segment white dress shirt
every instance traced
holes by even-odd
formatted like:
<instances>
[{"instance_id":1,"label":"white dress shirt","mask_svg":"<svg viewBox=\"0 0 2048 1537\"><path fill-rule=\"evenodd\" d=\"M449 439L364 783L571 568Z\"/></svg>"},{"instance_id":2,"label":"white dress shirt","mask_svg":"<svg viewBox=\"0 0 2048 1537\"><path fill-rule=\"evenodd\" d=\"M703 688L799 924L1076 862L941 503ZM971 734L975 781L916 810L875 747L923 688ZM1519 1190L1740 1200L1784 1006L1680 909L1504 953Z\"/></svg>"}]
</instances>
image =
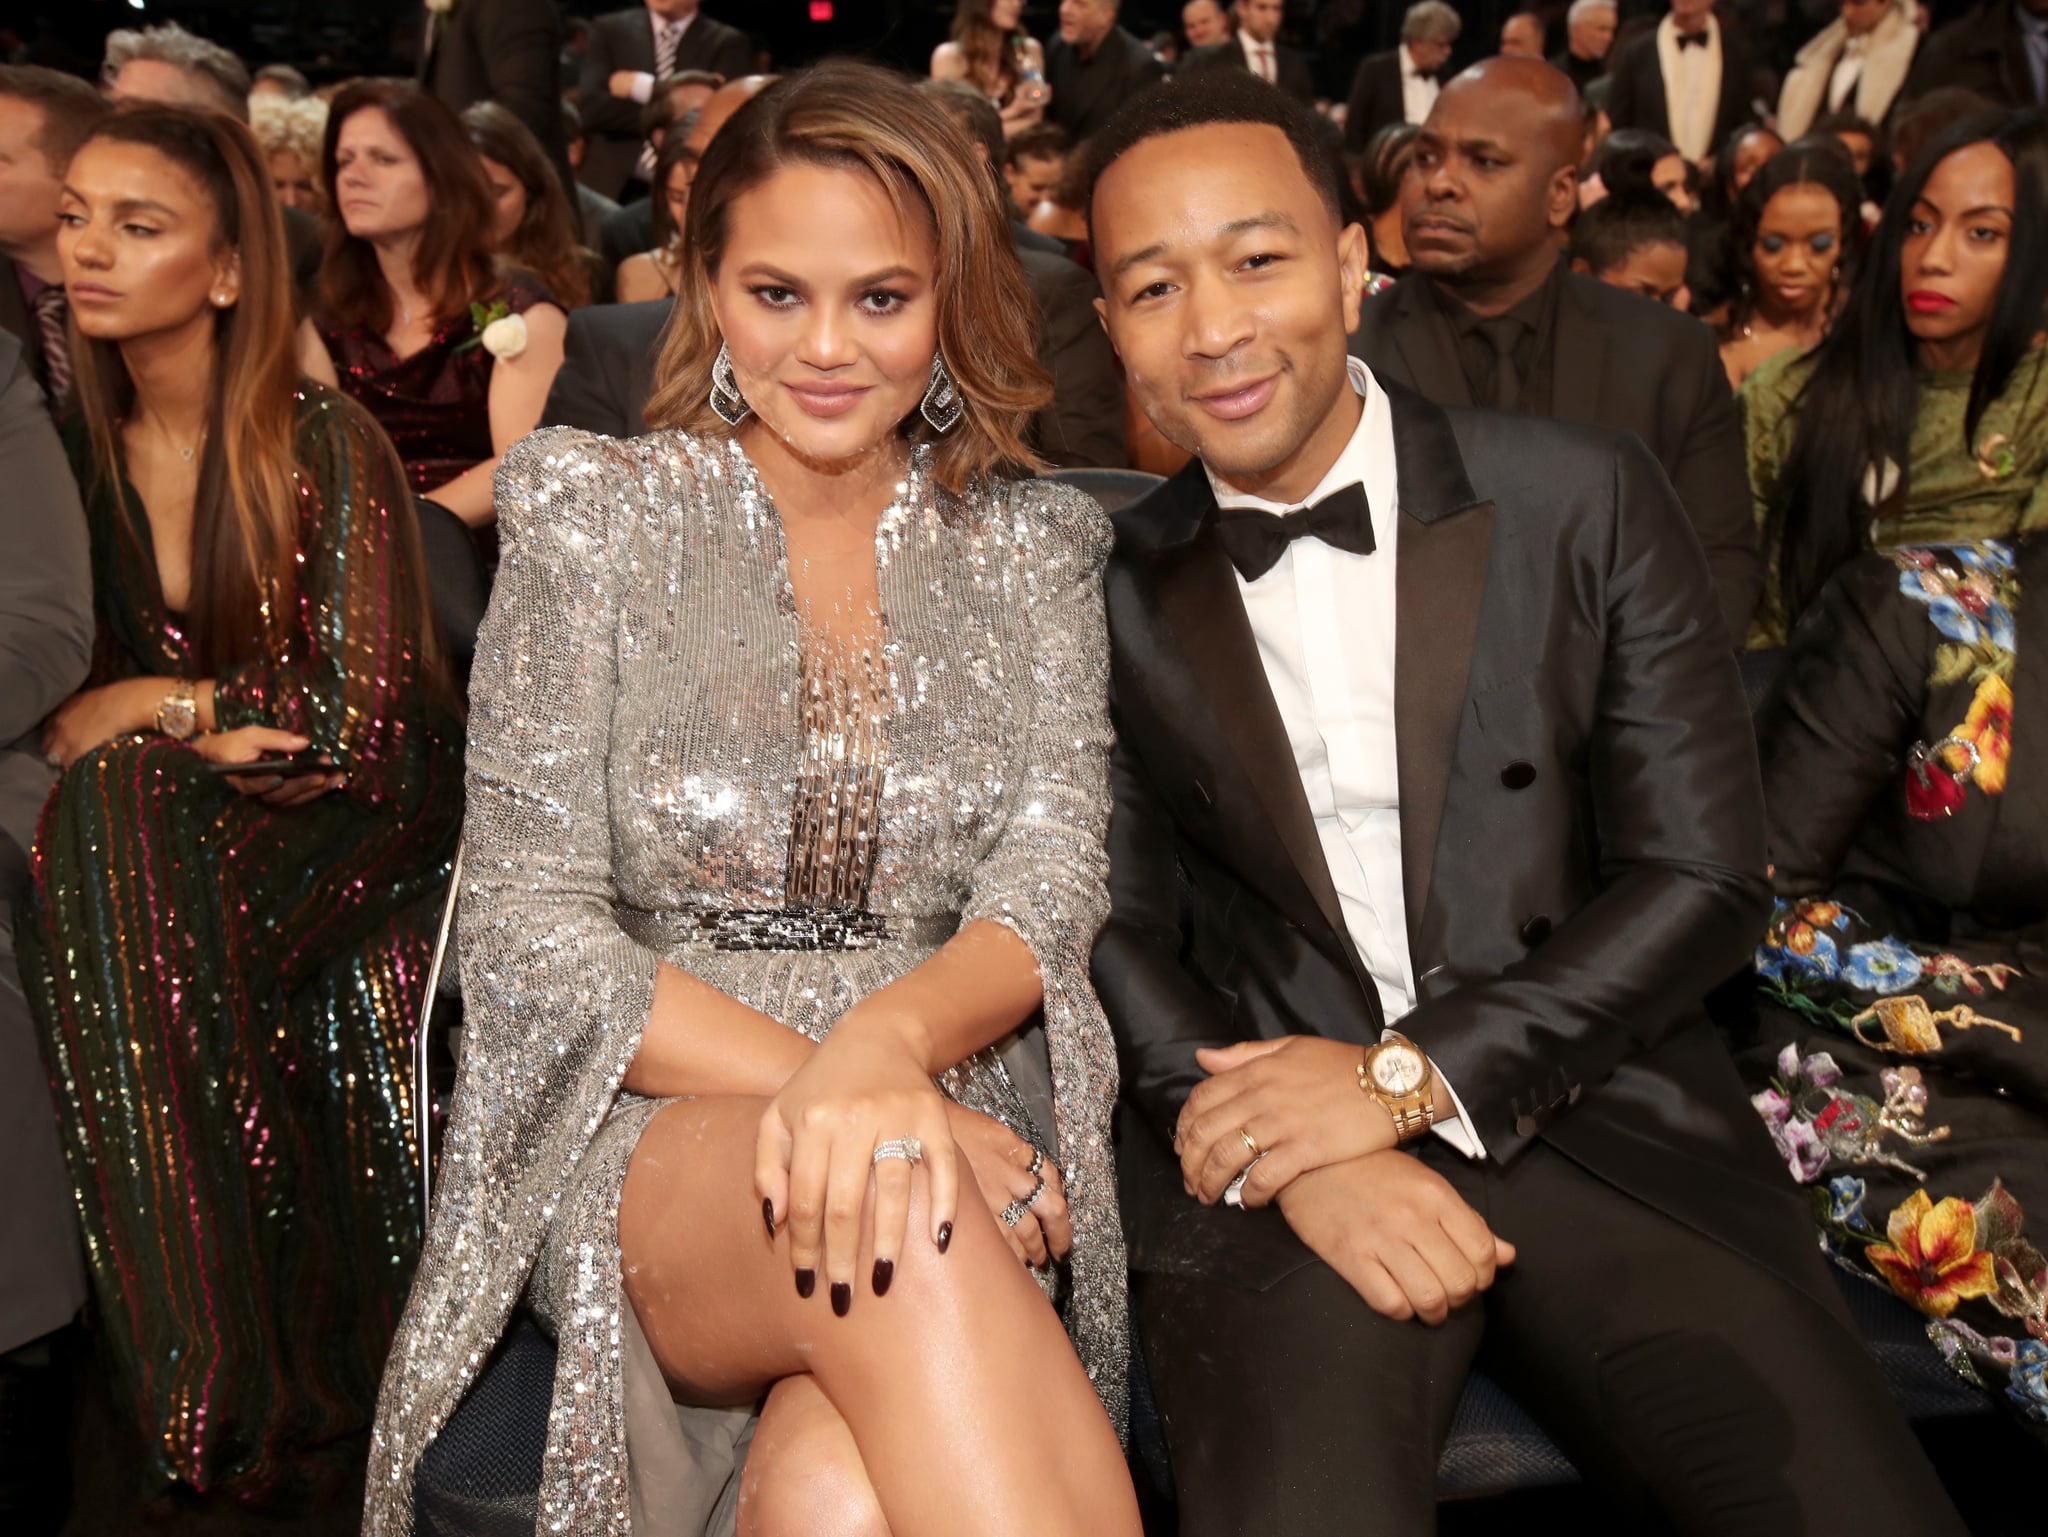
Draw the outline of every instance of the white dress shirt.
<instances>
[{"instance_id":1,"label":"white dress shirt","mask_svg":"<svg viewBox=\"0 0 2048 1537\"><path fill-rule=\"evenodd\" d=\"M697 13L693 12L674 21L649 13L657 60L661 56L666 42L672 60ZM633 79L631 99L643 105L650 101L657 78L656 73L636 72Z\"/></svg>"},{"instance_id":2,"label":"white dress shirt","mask_svg":"<svg viewBox=\"0 0 2048 1537\"><path fill-rule=\"evenodd\" d=\"M1717 19L1710 13L1704 27L1708 40L1704 47L1680 47L1677 24L1669 14L1659 23L1657 38L1660 65L1666 90L1669 136L1686 160L1697 164L1714 151L1714 131L1719 109L1723 64L1722 39Z\"/></svg>"},{"instance_id":3,"label":"white dress shirt","mask_svg":"<svg viewBox=\"0 0 2048 1537\"><path fill-rule=\"evenodd\" d=\"M1253 581L1237 579L1264 670L1288 736L1349 935L1373 980L1388 1026L1414 1010L1415 994L1405 915L1395 717L1396 575L1398 536L1397 476L1390 404L1364 363L1349 359L1350 382L1365 403L1361 420L1344 451L1302 505L1312 505L1353 482L1363 484L1371 513L1375 551L1354 555L1312 537L1295 540L1272 569ZM1432 1129L1471 1158L1485 1156L1453 1089L1453 1118L1438 1118ZM1210 476L1217 505L1286 514L1293 507L1244 495Z\"/></svg>"},{"instance_id":4,"label":"white dress shirt","mask_svg":"<svg viewBox=\"0 0 2048 1537\"><path fill-rule=\"evenodd\" d=\"M1869 49L1870 35L1848 38L1831 72L1827 98L1829 112L1840 112L1853 93L1863 73Z\"/></svg>"},{"instance_id":5,"label":"white dress shirt","mask_svg":"<svg viewBox=\"0 0 2048 1537\"><path fill-rule=\"evenodd\" d=\"M1245 58L1248 71L1270 83L1277 83L1277 57L1274 44L1270 42L1257 42L1241 30L1237 35Z\"/></svg>"},{"instance_id":6,"label":"white dress shirt","mask_svg":"<svg viewBox=\"0 0 2048 1537\"><path fill-rule=\"evenodd\" d=\"M1433 107L1440 89L1440 82L1436 79L1422 77L1418 72L1405 42L1398 49L1402 85L1403 117L1405 122L1419 126L1426 120Z\"/></svg>"}]
</instances>

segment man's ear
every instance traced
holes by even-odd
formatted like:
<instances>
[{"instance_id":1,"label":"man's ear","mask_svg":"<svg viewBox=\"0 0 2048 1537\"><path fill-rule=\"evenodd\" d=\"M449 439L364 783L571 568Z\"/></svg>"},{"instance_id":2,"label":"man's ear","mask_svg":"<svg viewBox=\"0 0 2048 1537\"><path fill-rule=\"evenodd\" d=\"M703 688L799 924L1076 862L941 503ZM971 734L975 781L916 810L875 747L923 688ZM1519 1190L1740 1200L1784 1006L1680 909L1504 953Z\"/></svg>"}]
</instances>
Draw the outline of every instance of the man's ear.
<instances>
[{"instance_id":1,"label":"man's ear","mask_svg":"<svg viewBox=\"0 0 2048 1537\"><path fill-rule=\"evenodd\" d=\"M1578 170L1568 165L1559 169L1554 175L1549 190L1547 211L1549 224L1553 229L1561 230L1568 226L1578 208Z\"/></svg>"},{"instance_id":2,"label":"man's ear","mask_svg":"<svg viewBox=\"0 0 2048 1537\"><path fill-rule=\"evenodd\" d=\"M1570 270L1576 274L1593 276L1589 263L1582 257L1573 257L1570 261Z\"/></svg>"},{"instance_id":3,"label":"man's ear","mask_svg":"<svg viewBox=\"0 0 2048 1537\"><path fill-rule=\"evenodd\" d=\"M1121 360L1121 354L1117 346L1114 332L1108 318L1108 307L1105 299L1098 297L1091 302L1099 322L1110 342L1114 354Z\"/></svg>"},{"instance_id":4,"label":"man's ear","mask_svg":"<svg viewBox=\"0 0 2048 1537\"><path fill-rule=\"evenodd\" d=\"M1358 328L1365 286L1369 275L1370 245L1365 230L1359 224L1349 224L1340 232L1339 241L1340 288L1346 336Z\"/></svg>"}]
</instances>

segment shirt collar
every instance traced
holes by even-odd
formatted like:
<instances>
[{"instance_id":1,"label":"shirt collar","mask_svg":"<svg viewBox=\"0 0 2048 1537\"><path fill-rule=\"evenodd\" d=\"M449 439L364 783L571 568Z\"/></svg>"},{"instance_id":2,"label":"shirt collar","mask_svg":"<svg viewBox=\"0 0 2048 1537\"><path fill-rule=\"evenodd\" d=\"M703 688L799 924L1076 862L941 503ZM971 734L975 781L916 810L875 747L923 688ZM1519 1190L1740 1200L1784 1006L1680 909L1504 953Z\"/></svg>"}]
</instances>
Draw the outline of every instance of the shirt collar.
<instances>
[{"instance_id":1,"label":"shirt collar","mask_svg":"<svg viewBox=\"0 0 2048 1537\"><path fill-rule=\"evenodd\" d=\"M1276 503L1232 489L1204 467L1218 508L1256 508L1279 516L1299 506L1313 506L1338 489L1358 482L1365 486L1377 533L1381 528L1382 501L1391 508L1394 482L1390 473L1392 437L1390 402L1364 363L1350 356L1346 366L1350 385L1365 405L1351 439L1313 490L1299 503Z\"/></svg>"},{"instance_id":2,"label":"shirt collar","mask_svg":"<svg viewBox=\"0 0 2048 1537\"><path fill-rule=\"evenodd\" d=\"M1499 317L1483 317L1448 290L1435 283L1429 285L1452 328L1461 337L1471 334L1489 318L1510 318L1521 322L1529 331L1541 331L1555 291L1561 286L1564 267L1561 259L1543 283Z\"/></svg>"},{"instance_id":3,"label":"shirt collar","mask_svg":"<svg viewBox=\"0 0 2048 1537\"><path fill-rule=\"evenodd\" d=\"M1404 79L1421 79L1421 74L1414 62L1406 43L1401 43L1398 48L1398 56L1401 73Z\"/></svg>"}]
</instances>

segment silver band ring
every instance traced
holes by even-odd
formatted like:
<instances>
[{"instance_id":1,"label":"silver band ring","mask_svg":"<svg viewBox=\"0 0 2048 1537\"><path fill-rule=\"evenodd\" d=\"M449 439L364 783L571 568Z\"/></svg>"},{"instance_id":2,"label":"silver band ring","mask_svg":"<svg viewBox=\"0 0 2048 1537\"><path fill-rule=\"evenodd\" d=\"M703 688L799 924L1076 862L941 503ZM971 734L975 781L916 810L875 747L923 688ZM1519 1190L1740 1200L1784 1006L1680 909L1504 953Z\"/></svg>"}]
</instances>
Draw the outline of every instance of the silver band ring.
<instances>
[{"instance_id":1,"label":"silver band ring","mask_svg":"<svg viewBox=\"0 0 2048 1537\"><path fill-rule=\"evenodd\" d=\"M1036 1180L1033 1190L1021 1200L1014 1200L1000 1212L1000 1219L1006 1228L1014 1228L1028 1212L1030 1208L1045 1188L1044 1178L1040 1175Z\"/></svg>"},{"instance_id":2,"label":"silver band ring","mask_svg":"<svg viewBox=\"0 0 2048 1537\"><path fill-rule=\"evenodd\" d=\"M1031 1159L1025 1172L1029 1175L1036 1177L1040 1175L1045 1163L1045 1156L1043 1150L1033 1145Z\"/></svg>"},{"instance_id":3,"label":"silver band ring","mask_svg":"<svg viewBox=\"0 0 2048 1537\"><path fill-rule=\"evenodd\" d=\"M922 1147L919 1137L913 1135L880 1143L875 1147L871 1161L872 1165L878 1165L885 1160L900 1159L914 1166L922 1161Z\"/></svg>"}]
</instances>

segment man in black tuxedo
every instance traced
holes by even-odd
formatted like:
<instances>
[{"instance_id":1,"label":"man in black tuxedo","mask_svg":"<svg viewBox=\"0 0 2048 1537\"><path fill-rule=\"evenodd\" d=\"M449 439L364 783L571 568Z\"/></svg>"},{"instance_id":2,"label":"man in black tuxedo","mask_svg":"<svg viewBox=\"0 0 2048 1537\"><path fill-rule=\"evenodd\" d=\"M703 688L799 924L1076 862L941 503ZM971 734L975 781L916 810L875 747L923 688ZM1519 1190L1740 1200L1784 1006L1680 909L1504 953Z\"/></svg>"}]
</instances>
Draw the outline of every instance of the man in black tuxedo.
<instances>
[{"instance_id":1,"label":"man in black tuxedo","mask_svg":"<svg viewBox=\"0 0 2048 1537\"><path fill-rule=\"evenodd\" d=\"M1096 134L1124 102L1164 76L1164 67L1143 42L1118 24L1120 0L1059 0L1059 34L1046 45L1046 77L1052 92L1048 115L1077 142Z\"/></svg>"},{"instance_id":2,"label":"man in black tuxedo","mask_svg":"<svg viewBox=\"0 0 2048 1537\"><path fill-rule=\"evenodd\" d=\"M1626 435L1435 406L1344 355L1367 272L1364 230L1339 227L1340 166L1311 115L1277 93L1229 82L1135 102L1096 144L1090 209L1107 326L1152 422L1196 461L1120 514L1105 579L1114 719L1111 909L1092 972L1117 1037L1124 1088L1118 1164L1141 1334L1176 1474L1183 1534L1434 1531L1434 1473L1463 1379L1476 1360L1514 1392L1635 1530L1959 1533L1961 1526L1860 1343L1775 1154L1697 1000L1744 961L1770 913L1758 773L1747 713L1696 544L1656 461Z\"/></svg>"},{"instance_id":3,"label":"man in black tuxedo","mask_svg":"<svg viewBox=\"0 0 2048 1537\"><path fill-rule=\"evenodd\" d=\"M643 152L646 144L642 111L660 77L682 70L705 70L730 81L750 73L753 50L744 33L700 12L700 0L646 0L641 4L594 18L581 72L579 104L589 141L581 178L607 196L621 201L636 178L644 182Z\"/></svg>"},{"instance_id":4,"label":"man in black tuxedo","mask_svg":"<svg viewBox=\"0 0 2048 1537\"><path fill-rule=\"evenodd\" d=\"M1418 140L1415 163L1404 185L1404 226L1413 274L1366 302L1353 349L1384 380L1393 380L1437 403L1527 412L1636 434L1664 467L1707 558L1731 650L1740 646L1763 584L1739 424L1711 331L1693 318L1566 269L1555 240L1575 211L1581 117L1577 97L1563 76L1541 61L1493 58L1447 84Z\"/></svg>"},{"instance_id":5,"label":"man in black tuxedo","mask_svg":"<svg viewBox=\"0 0 2048 1537\"><path fill-rule=\"evenodd\" d=\"M1938 89L1960 87L1973 91L2002 107L2017 108L2048 104L2048 0L1985 0L1934 31L1922 44L1900 99L1908 101Z\"/></svg>"},{"instance_id":6,"label":"man in black tuxedo","mask_svg":"<svg viewBox=\"0 0 2048 1537\"><path fill-rule=\"evenodd\" d=\"M1235 38L1190 52L1179 66L1178 76L1191 76L1215 69L1240 70L1258 75L1304 103L1312 103L1316 94L1308 56L1276 42L1284 11L1282 0L1237 0L1233 10L1237 27Z\"/></svg>"},{"instance_id":7,"label":"man in black tuxedo","mask_svg":"<svg viewBox=\"0 0 2048 1537\"><path fill-rule=\"evenodd\" d=\"M563 25L555 0L464 0L445 14L428 9L419 75L423 88L459 113L478 101L498 101L532 131L556 167L565 189L574 185L561 112L561 56Z\"/></svg>"},{"instance_id":8,"label":"man in black tuxedo","mask_svg":"<svg viewBox=\"0 0 2048 1537\"><path fill-rule=\"evenodd\" d=\"M1581 91L1606 73L1607 61L1618 25L1618 6L1615 0L1573 0L1566 17L1567 47L1550 61L1566 74Z\"/></svg>"},{"instance_id":9,"label":"man in black tuxedo","mask_svg":"<svg viewBox=\"0 0 2048 1537\"><path fill-rule=\"evenodd\" d=\"M1353 78L1346 109L1345 145L1354 151L1362 148L1382 128L1401 121L1420 125L1433 105L1441 76L1464 25L1458 13L1442 0L1419 0L1405 12L1397 48L1362 59Z\"/></svg>"},{"instance_id":10,"label":"man in black tuxedo","mask_svg":"<svg viewBox=\"0 0 2048 1537\"><path fill-rule=\"evenodd\" d=\"M1654 31L1636 38L1613 54L1609 116L1613 129L1645 129L1668 137L1690 163L1707 163L1733 130L1754 117L1759 81L1754 57L1744 38L1715 15L1712 0L1676 0Z\"/></svg>"},{"instance_id":11,"label":"man in black tuxedo","mask_svg":"<svg viewBox=\"0 0 2048 1537\"><path fill-rule=\"evenodd\" d=\"M638 436L646 431L645 410L651 396L661 334L673 307L672 297L634 303L587 306L570 312L562 365L553 379L541 420L544 425L573 427L614 437Z\"/></svg>"}]
</instances>

